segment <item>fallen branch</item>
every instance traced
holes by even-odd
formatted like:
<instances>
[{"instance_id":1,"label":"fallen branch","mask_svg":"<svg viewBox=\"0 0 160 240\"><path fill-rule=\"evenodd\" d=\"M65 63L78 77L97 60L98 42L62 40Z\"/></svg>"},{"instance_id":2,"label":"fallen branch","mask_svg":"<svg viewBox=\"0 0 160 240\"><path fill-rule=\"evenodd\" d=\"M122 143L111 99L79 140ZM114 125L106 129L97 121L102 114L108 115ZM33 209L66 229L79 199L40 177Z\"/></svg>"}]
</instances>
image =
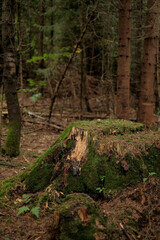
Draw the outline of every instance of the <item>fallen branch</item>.
<instances>
[{"instance_id":1,"label":"fallen branch","mask_svg":"<svg viewBox=\"0 0 160 240\"><path fill-rule=\"evenodd\" d=\"M34 121L24 120L22 121L35 124L39 124L40 126L40 124L55 128L56 129L60 131L63 131L65 129L54 124L46 122L41 122L35 121L37 122Z\"/></svg>"},{"instance_id":2,"label":"fallen branch","mask_svg":"<svg viewBox=\"0 0 160 240\"><path fill-rule=\"evenodd\" d=\"M97 1L97 2L89 17L87 22L86 25L81 33L81 34L78 41L77 42L73 52L72 53L71 57L70 57L68 62L60 79L57 85L56 86L56 90L55 88L54 94L51 99L51 102L49 110L48 122L50 122L51 117L52 113L52 111L56 98L57 97L60 86L61 85L63 80L65 77L67 71L74 57L81 42L86 32L88 26L92 20L92 17L96 10L99 3L99 1Z\"/></svg>"},{"instance_id":3,"label":"fallen branch","mask_svg":"<svg viewBox=\"0 0 160 240\"><path fill-rule=\"evenodd\" d=\"M51 121L49 124L47 121L48 120L43 117L36 114L32 112L27 111L24 113L26 113L33 118L38 118L44 121L45 121L47 122L42 124L45 125L43 124L47 124L50 125L48 124L52 125L51 124L55 126L53 127L58 126L55 128L59 128L61 131L63 129L64 131L64 126L54 121Z\"/></svg>"},{"instance_id":4,"label":"fallen branch","mask_svg":"<svg viewBox=\"0 0 160 240\"><path fill-rule=\"evenodd\" d=\"M0 165L8 167L18 167L18 165L16 164L4 162L0 162Z\"/></svg>"}]
</instances>

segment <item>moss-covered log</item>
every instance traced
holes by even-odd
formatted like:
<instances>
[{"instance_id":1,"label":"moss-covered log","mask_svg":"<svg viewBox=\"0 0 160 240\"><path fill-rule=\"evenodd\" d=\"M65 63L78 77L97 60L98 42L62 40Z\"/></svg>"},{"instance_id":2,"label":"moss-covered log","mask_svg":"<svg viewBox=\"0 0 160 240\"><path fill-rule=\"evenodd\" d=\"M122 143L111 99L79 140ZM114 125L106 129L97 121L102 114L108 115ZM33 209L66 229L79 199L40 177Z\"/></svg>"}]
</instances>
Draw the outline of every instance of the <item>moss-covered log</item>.
<instances>
[{"instance_id":1,"label":"moss-covered log","mask_svg":"<svg viewBox=\"0 0 160 240\"><path fill-rule=\"evenodd\" d=\"M44 154L22 174L15 178L16 182L20 181L25 183L26 189L27 191L34 192L42 190L50 184L53 184L54 188L63 192L66 194L77 192L86 193L95 198L98 198L104 196L109 197L115 190L125 188L126 186L135 184L143 181L143 179L149 176L149 173L154 173L158 177L160 177L159 167L160 169L160 139L158 130L153 131L145 129L143 125L141 124L123 120L96 120L92 121L82 121L70 124L61 135L53 146ZM1 186L1 194L10 188L10 184L2 181Z\"/></svg>"}]
</instances>

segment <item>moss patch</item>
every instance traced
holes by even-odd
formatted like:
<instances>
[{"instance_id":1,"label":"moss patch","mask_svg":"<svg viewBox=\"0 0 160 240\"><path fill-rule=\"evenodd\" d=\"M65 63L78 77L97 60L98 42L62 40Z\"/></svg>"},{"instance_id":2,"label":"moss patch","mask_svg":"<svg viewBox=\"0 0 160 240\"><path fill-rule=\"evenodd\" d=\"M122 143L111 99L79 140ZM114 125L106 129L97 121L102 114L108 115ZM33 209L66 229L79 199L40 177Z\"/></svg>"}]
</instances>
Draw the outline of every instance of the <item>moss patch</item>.
<instances>
[{"instance_id":1,"label":"moss patch","mask_svg":"<svg viewBox=\"0 0 160 240\"><path fill-rule=\"evenodd\" d=\"M42 190L49 185L49 183L51 178L54 165L55 164L44 164L41 168L38 166L34 168L26 179L25 182L28 190L32 192L36 192Z\"/></svg>"},{"instance_id":2,"label":"moss patch","mask_svg":"<svg viewBox=\"0 0 160 240\"><path fill-rule=\"evenodd\" d=\"M51 183L50 182L55 164L63 158L64 150L63 144L63 140L67 138L71 130L74 123L68 126L63 132L52 147L45 152L37 161L30 166L28 170L23 173L21 177L21 180L25 180L26 187L28 191L34 192L42 190L47 186ZM69 146L67 145L65 151L69 149L71 145L71 142L69 142Z\"/></svg>"},{"instance_id":3,"label":"moss patch","mask_svg":"<svg viewBox=\"0 0 160 240\"><path fill-rule=\"evenodd\" d=\"M0 183L0 196L2 196L7 193L8 193L14 189L16 185L20 180L20 179L19 175L15 175L17 176L14 176L5 180L1 182Z\"/></svg>"},{"instance_id":4,"label":"moss patch","mask_svg":"<svg viewBox=\"0 0 160 240\"><path fill-rule=\"evenodd\" d=\"M152 172L156 173L156 175L159 179L160 177L160 149L159 149L153 145L153 146L148 149L148 154L143 156L144 162L147 168L149 174L150 173L154 173Z\"/></svg>"},{"instance_id":5,"label":"moss patch","mask_svg":"<svg viewBox=\"0 0 160 240\"><path fill-rule=\"evenodd\" d=\"M68 186L62 190L69 193L72 192L84 192L88 193L92 197L96 198L102 195L102 190L104 194L109 194L110 190L121 189L125 187L130 184L135 184L142 181L144 172L142 161L139 157L133 159L130 155L126 156L126 160L130 168L126 172L121 165L121 162L117 163L117 160L115 156L109 157L105 155L102 156L98 155L90 146L90 151L88 155L88 161L82 165L81 175L75 176L70 172L67 180Z\"/></svg>"},{"instance_id":6,"label":"moss patch","mask_svg":"<svg viewBox=\"0 0 160 240\"><path fill-rule=\"evenodd\" d=\"M20 128L19 123L15 122L10 122L9 125L8 131L7 138L4 145L2 149L5 153L11 157L14 157L19 155L20 151L20 130L19 130Z\"/></svg>"}]
</instances>

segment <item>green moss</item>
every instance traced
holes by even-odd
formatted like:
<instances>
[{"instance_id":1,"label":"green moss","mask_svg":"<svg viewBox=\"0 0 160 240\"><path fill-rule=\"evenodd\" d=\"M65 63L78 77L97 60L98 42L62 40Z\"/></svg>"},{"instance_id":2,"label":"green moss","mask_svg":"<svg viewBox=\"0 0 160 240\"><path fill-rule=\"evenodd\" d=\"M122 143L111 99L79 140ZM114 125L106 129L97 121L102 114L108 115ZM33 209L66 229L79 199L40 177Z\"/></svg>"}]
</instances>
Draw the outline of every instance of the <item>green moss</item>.
<instances>
[{"instance_id":1,"label":"green moss","mask_svg":"<svg viewBox=\"0 0 160 240\"><path fill-rule=\"evenodd\" d=\"M15 186L19 181L20 177L19 179L20 174L17 175L12 177L0 182L0 196L2 196L7 193L8 193L15 188Z\"/></svg>"},{"instance_id":2,"label":"green moss","mask_svg":"<svg viewBox=\"0 0 160 240\"><path fill-rule=\"evenodd\" d=\"M148 153L147 155L143 155L144 162L147 168L149 174L150 173L155 172L157 177L160 178L160 149L158 149L154 146L153 146L148 149Z\"/></svg>"},{"instance_id":3,"label":"green moss","mask_svg":"<svg viewBox=\"0 0 160 240\"><path fill-rule=\"evenodd\" d=\"M28 190L32 192L36 192L42 190L49 185L53 170L54 166L54 164L44 164L44 165L40 167L38 166L33 169L30 174L26 177L25 182Z\"/></svg>"},{"instance_id":4,"label":"green moss","mask_svg":"<svg viewBox=\"0 0 160 240\"><path fill-rule=\"evenodd\" d=\"M137 183L142 181L143 177L143 172L142 163L141 159L137 157L133 158L129 155L127 154L125 158L126 161L129 167L129 168L126 172L119 161L118 165L116 162L117 160L115 156L112 156L107 164L104 164L105 174L105 178L104 185L106 195L110 190L119 190L129 185L133 185Z\"/></svg>"},{"instance_id":5,"label":"green moss","mask_svg":"<svg viewBox=\"0 0 160 240\"><path fill-rule=\"evenodd\" d=\"M64 240L71 239L69 240L75 239L82 240L94 240L96 239L94 234L100 232L105 232L106 234L106 229L105 227L106 223L98 206L90 197L85 194L72 194L68 196L67 196L61 206L57 208L57 213L59 213L59 221L58 225L54 226L53 231L53 239L59 239ZM83 217L87 219L84 223L83 221ZM57 231L58 235L58 238L55 238L56 234ZM100 224L103 229L103 230L99 228ZM99 225L96 224L98 221ZM54 215L55 217L56 219L56 215Z\"/></svg>"},{"instance_id":6,"label":"green moss","mask_svg":"<svg viewBox=\"0 0 160 240\"><path fill-rule=\"evenodd\" d=\"M124 188L129 185L134 185L138 183L143 181L143 178L151 172L156 172L158 177L160 177L159 168L160 170L160 155L155 148L150 148L148 154L143 156L143 158L139 156L132 157L130 154L126 154L125 159L130 169L126 170L121 166L121 161L117 162L118 160L114 154L109 157L106 155L100 155L96 153L94 149L90 146L88 157L88 161L82 165L81 175L74 177L72 173L69 174L67 182L69 186L63 190L67 193L76 192L84 192L95 198L99 197L102 193L101 194L96 190L97 188L102 189L103 187L103 194L108 195L111 190L119 190ZM146 166L143 165L145 161ZM105 179L102 181L102 177Z\"/></svg>"},{"instance_id":7,"label":"green moss","mask_svg":"<svg viewBox=\"0 0 160 240\"><path fill-rule=\"evenodd\" d=\"M67 138L74 124L74 123L68 126L63 132L57 140L55 144L49 149L39 158L22 174L21 179L21 180L25 180L25 182L26 186L29 191L34 192L42 190L47 186L49 185L52 175L55 164L58 160L63 157L63 152L64 150L62 142L65 138ZM66 150L68 150L71 146L72 142L70 140L67 145Z\"/></svg>"},{"instance_id":8,"label":"green moss","mask_svg":"<svg viewBox=\"0 0 160 240\"><path fill-rule=\"evenodd\" d=\"M117 135L131 132L143 131L144 129L144 125L141 123L136 123L131 121L116 119L102 119L104 120L96 121L98 120L86 121L80 121L73 124L84 129L88 130L93 133L93 132L97 133L98 132L96 131L101 132L106 135L111 134Z\"/></svg>"},{"instance_id":9,"label":"green moss","mask_svg":"<svg viewBox=\"0 0 160 240\"><path fill-rule=\"evenodd\" d=\"M3 147L3 151L5 151L5 153L11 157L14 157L19 155L20 151L20 130L19 130L20 128L19 123L15 122L10 122L9 125L8 131L7 138Z\"/></svg>"}]
</instances>

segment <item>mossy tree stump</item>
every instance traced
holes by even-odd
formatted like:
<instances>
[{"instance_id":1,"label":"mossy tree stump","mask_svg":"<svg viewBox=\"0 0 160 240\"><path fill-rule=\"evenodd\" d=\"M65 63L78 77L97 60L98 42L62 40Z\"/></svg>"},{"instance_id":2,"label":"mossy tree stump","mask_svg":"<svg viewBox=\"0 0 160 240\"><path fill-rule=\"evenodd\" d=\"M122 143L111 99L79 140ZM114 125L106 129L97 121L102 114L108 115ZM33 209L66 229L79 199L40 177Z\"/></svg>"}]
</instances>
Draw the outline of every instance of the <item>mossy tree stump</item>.
<instances>
[{"instance_id":1,"label":"mossy tree stump","mask_svg":"<svg viewBox=\"0 0 160 240\"><path fill-rule=\"evenodd\" d=\"M143 124L133 122L124 120L113 120L109 119L107 120L81 121L70 124L61 135L53 146L48 150L33 164L22 174L14 179L17 179L14 181L20 181L25 183L27 191L34 192L42 190L50 184L52 184L56 190L64 192L66 194L77 192L89 194L92 198L109 197L113 192L142 181L145 178L149 176L149 173L154 172L158 178L160 174L158 170L160 167L160 139L158 130L153 131L145 129ZM1 195L10 188L10 181L8 179L7 182L1 182ZM11 182L13 186L13 178Z\"/></svg>"}]
</instances>

